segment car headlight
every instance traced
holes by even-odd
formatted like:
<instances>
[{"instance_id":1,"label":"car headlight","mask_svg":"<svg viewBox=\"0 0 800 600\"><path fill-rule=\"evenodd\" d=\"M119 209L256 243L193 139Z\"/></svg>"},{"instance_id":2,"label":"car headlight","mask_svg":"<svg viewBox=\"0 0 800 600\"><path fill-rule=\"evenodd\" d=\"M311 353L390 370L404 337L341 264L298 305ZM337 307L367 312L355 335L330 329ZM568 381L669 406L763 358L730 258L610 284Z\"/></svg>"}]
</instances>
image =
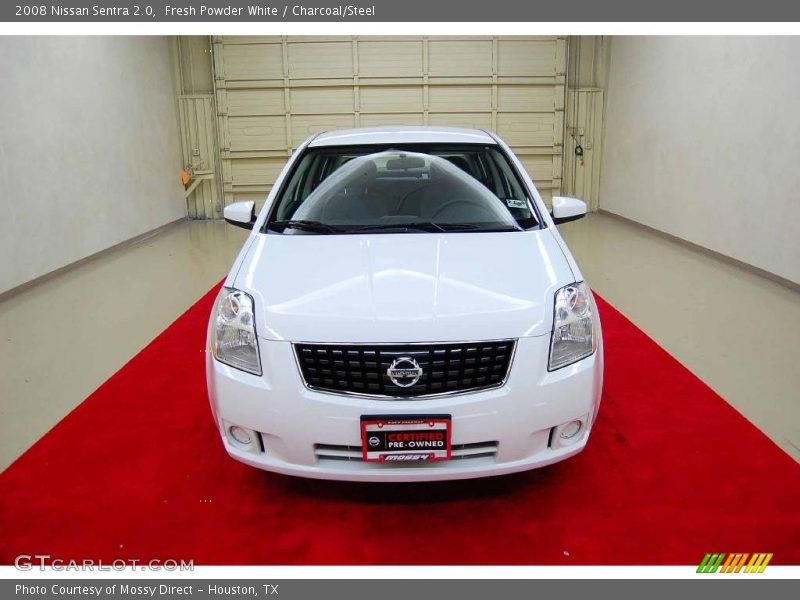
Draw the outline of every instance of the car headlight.
<instances>
[{"instance_id":1,"label":"car headlight","mask_svg":"<svg viewBox=\"0 0 800 600\"><path fill-rule=\"evenodd\" d=\"M568 285L558 290L555 296L554 318L548 370L553 371L571 364L593 354L597 347L597 342L594 323L595 309L591 292L585 282L579 282Z\"/></svg>"},{"instance_id":2,"label":"car headlight","mask_svg":"<svg viewBox=\"0 0 800 600\"><path fill-rule=\"evenodd\" d=\"M254 300L250 295L237 289L224 287L221 292L216 305L214 316L215 321L212 348L213 355L219 361L235 368L257 375L261 375L261 367L255 325Z\"/></svg>"}]
</instances>

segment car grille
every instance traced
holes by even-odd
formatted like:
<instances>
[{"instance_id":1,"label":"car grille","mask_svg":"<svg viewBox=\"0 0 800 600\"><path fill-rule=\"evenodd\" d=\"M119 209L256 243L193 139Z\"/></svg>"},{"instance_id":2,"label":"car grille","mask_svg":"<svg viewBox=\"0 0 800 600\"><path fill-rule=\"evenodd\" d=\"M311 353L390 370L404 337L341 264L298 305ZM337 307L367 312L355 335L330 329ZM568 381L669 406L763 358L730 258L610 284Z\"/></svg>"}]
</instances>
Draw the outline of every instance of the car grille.
<instances>
[{"instance_id":1,"label":"car grille","mask_svg":"<svg viewBox=\"0 0 800 600\"><path fill-rule=\"evenodd\" d=\"M302 374L307 386L314 389L343 393L352 393L392 397L418 397L435 394L464 392L501 386L507 377L515 344L513 340L467 343L384 345L338 345L294 344ZM387 372L396 360L405 358L414 360L423 371L417 382L412 384L413 378L399 379L406 387L394 383ZM414 365L408 361L400 361L397 367L405 368Z\"/></svg>"}]
</instances>

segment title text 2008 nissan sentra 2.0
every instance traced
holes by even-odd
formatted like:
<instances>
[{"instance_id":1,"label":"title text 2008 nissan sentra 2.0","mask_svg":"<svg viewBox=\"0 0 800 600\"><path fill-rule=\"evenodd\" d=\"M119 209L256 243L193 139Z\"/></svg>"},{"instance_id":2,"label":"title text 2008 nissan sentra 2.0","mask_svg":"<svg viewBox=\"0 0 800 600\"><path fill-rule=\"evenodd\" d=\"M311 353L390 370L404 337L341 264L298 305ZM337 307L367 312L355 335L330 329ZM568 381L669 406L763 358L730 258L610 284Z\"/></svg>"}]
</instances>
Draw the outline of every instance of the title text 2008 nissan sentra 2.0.
<instances>
[{"instance_id":1,"label":"title text 2008 nissan sentra 2.0","mask_svg":"<svg viewBox=\"0 0 800 600\"><path fill-rule=\"evenodd\" d=\"M603 369L602 338L595 300L555 225L584 216L587 205L573 198L555 197L550 214L519 160L498 137L485 131L424 127L395 127L329 132L313 136L298 148L278 177L258 216L253 202L235 202L224 209L227 222L252 229L223 286L209 321L207 377L211 406L225 448L233 458L262 469L304 477L364 481L427 481L500 475L548 465L577 454L585 447L600 404Z\"/></svg>"}]
</instances>

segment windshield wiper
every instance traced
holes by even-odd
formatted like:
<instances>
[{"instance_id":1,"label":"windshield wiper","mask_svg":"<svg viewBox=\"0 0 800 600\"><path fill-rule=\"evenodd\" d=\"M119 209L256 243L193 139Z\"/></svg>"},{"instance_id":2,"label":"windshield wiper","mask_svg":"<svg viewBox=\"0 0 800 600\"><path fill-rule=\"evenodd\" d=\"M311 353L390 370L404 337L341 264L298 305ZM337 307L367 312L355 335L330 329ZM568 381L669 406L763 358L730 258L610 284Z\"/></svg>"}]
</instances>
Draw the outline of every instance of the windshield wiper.
<instances>
[{"instance_id":1,"label":"windshield wiper","mask_svg":"<svg viewBox=\"0 0 800 600\"><path fill-rule=\"evenodd\" d=\"M428 221L426 222L387 223L355 227L347 230L349 232L360 232L378 230L388 230L392 229L407 230L412 230L430 232L440 232L481 229L481 226L471 223L437 223Z\"/></svg>"},{"instance_id":2,"label":"windshield wiper","mask_svg":"<svg viewBox=\"0 0 800 600\"><path fill-rule=\"evenodd\" d=\"M330 225L318 221L302 220L278 220L270 222L267 226L267 229L281 232L289 228L318 233L339 233L340 230Z\"/></svg>"},{"instance_id":3,"label":"windshield wiper","mask_svg":"<svg viewBox=\"0 0 800 600\"><path fill-rule=\"evenodd\" d=\"M396 223L384 223L368 225L348 226L335 226L312 220L279 220L268 223L267 229L282 232L288 228L317 233L334 234L360 233L364 232L388 230L434 232L450 232L478 230L483 231L513 231L517 229L511 226L499 227L489 227L485 225L470 223L438 223L427 221Z\"/></svg>"}]
</instances>

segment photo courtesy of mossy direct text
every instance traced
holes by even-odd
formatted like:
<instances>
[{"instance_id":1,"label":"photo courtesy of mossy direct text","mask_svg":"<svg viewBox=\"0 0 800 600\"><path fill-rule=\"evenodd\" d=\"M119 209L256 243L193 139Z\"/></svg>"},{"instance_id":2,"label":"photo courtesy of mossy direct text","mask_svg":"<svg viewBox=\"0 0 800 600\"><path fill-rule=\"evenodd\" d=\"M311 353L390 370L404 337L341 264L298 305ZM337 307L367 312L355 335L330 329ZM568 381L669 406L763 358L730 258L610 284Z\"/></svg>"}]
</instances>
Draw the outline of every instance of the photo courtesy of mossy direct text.
<instances>
[{"instance_id":1,"label":"photo courtesy of mossy direct text","mask_svg":"<svg viewBox=\"0 0 800 600\"><path fill-rule=\"evenodd\" d=\"M35 585L15 584L15 596L79 596L98 597L115 595L152 597L165 596L191 596L196 594L204 596L214 595L219 596L243 596L247 597L268 596L275 596L279 594L279 584L262 584L258 586L248 585L221 585L211 584L202 586L165 584L153 585L140 585L120 584L98 585L63 584Z\"/></svg>"}]
</instances>

